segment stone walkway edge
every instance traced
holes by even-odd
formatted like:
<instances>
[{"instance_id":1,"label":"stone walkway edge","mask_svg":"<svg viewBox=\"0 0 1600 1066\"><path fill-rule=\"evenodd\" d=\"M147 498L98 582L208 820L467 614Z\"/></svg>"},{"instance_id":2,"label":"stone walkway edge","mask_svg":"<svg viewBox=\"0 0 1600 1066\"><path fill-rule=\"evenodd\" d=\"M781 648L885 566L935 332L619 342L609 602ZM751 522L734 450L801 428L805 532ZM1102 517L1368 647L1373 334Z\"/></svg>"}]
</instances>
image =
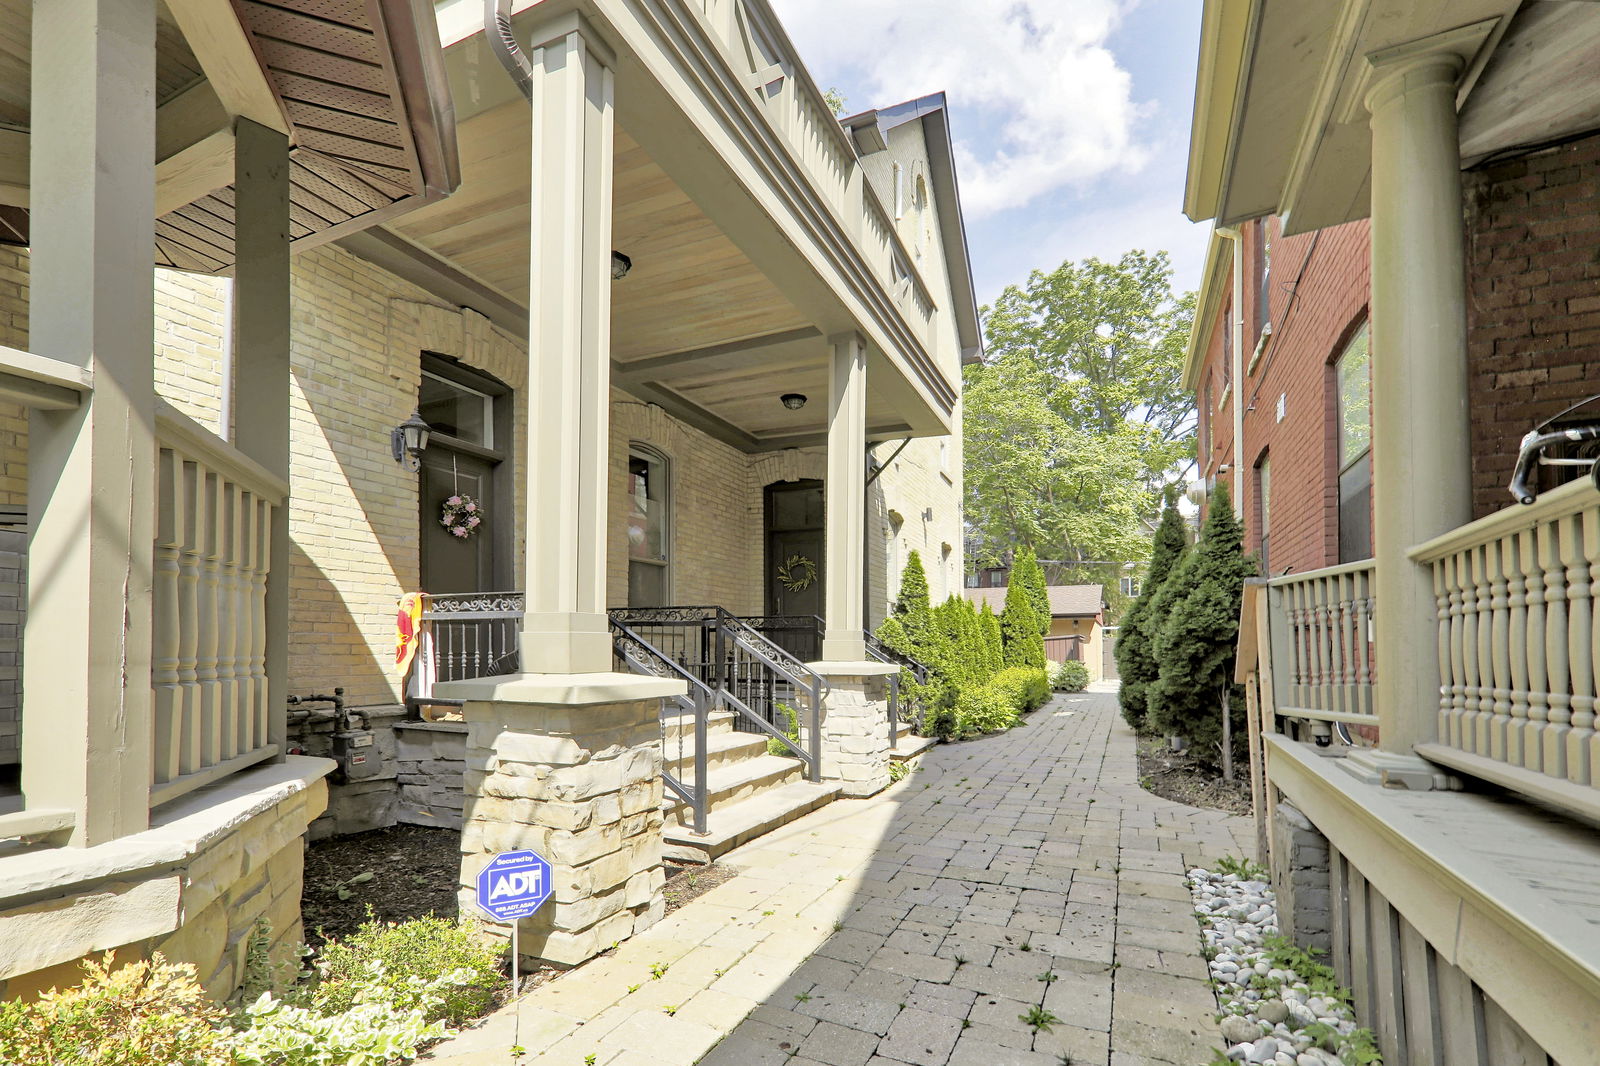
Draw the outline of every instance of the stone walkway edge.
<instances>
[{"instance_id":1,"label":"stone walkway edge","mask_svg":"<svg viewBox=\"0 0 1600 1066\"><path fill-rule=\"evenodd\" d=\"M722 858L741 873L605 956L524 995L476 1027L436 1047L425 1060L435 1066L554 1064L561 1066L961 1066L1196 1066L1220 1044L1211 989L1185 877L1187 869L1246 852L1254 836L1248 819L1162 800L1138 787L1133 737L1117 713L1114 684L1058 697L1007 735L933 748L918 771L872 800L839 800Z\"/></svg>"}]
</instances>

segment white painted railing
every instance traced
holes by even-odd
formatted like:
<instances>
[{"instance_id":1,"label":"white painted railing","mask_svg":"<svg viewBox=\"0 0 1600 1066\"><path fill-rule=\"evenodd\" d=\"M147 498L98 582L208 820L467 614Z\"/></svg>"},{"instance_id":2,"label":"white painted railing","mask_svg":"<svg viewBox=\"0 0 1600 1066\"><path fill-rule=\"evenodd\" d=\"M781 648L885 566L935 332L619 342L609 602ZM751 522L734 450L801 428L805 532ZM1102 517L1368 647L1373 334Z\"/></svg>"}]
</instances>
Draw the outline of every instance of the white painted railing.
<instances>
[{"instance_id":1,"label":"white painted railing","mask_svg":"<svg viewBox=\"0 0 1600 1066\"><path fill-rule=\"evenodd\" d=\"M1600 602L1594 593L1600 580L1600 502L1588 477L1541 496L1535 504L1505 509L1413 549L1411 558L1432 568L1437 603L1440 686L1438 741L1442 747L1574 785L1600 784L1600 743L1596 736L1596 659L1600 654Z\"/></svg>"},{"instance_id":2,"label":"white painted railing","mask_svg":"<svg viewBox=\"0 0 1600 1066\"><path fill-rule=\"evenodd\" d=\"M288 487L241 452L164 404L158 418L158 482L154 577L152 764L152 807L276 754L276 746L268 742L269 716L284 695L268 691L266 672L266 592L273 509L285 501Z\"/></svg>"},{"instance_id":3,"label":"white painted railing","mask_svg":"<svg viewBox=\"0 0 1600 1066\"><path fill-rule=\"evenodd\" d=\"M1266 583L1274 709L1280 717L1375 725L1372 625L1375 606L1372 586L1373 562L1364 561L1275 578Z\"/></svg>"}]
</instances>

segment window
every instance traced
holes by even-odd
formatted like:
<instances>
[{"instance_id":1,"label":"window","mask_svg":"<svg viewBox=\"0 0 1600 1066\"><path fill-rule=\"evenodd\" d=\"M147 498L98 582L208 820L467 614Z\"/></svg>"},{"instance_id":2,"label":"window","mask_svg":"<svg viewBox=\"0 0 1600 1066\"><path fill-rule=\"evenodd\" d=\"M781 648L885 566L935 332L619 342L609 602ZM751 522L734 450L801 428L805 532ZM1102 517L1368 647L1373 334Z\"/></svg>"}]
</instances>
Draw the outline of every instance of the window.
<instances>
[{"instance_id":1,"label":"window","mask_svg":"<svg viewBox=\"0 0 1600 1066\"><path fill-rule=\"evenodd\" d=\"M1368 326L1364 323L1347 345L1335 364L1335 397L1337 405L1338 539L1339 562L1352 562L1371 557L1371 388Z\"/></svg>"},{"instance_id":2,"label":"window","mask_svg":"<svg viewBox=\"0 0 1600 1066\"><path fill-rule=\"evenodd\" d=\"M1259 248L1260 262L1257 315L1258 331L1267 329L1270 322L1270 271L1271 267L1270 220L1264 218L1259 221L1260 244Z\"/></svg>"},{"instance_id":3,"label":"window","mask_svg":"<svg viewBox=\"0 0 1600 1066\"><path fill-rule=\"evenodd\" d=\"M665 606L669 601L670 524L670 493L667 460L659 453L641 446L634 446L629 453L628 516L629 581L628 604L633 607Z\"/></svg>"},{"instance_id":4,"label":"window","mask_svg":"<svg viewBox=\"0 0 1600 1066\"><path fill-rule=\"evenodd\" d=\"M421 376L418 411L423 421L427 422L432 432L491 449L495 447L494 439L493 396L429 371L423 370Z\"/></svg>"},{"instance_id":5,"label":"window","mask_svg":"<svg viewBox=\"0 0 1600 1066\"><path fill-rule=\"evenodd\" d=\"M1264 454L1255 468L1255 493L1260 562L1263 573L1270 574L1269 556L1270 526L1270 456Z\"/></svg>"},{"instance_id":6,"label":"window","mask_svg":"<svg viewBox=\"0 0 1600 1066\"><path fill-rule=\"evenodd\" d=\"M1212 376L1208 373L1204 393L1204 409L1201 413L1199 421L1199 458L1203 467L1209 455L1211 444L1211 425L1214 408L1214 400Z\"/></svg>"}]
</instances>

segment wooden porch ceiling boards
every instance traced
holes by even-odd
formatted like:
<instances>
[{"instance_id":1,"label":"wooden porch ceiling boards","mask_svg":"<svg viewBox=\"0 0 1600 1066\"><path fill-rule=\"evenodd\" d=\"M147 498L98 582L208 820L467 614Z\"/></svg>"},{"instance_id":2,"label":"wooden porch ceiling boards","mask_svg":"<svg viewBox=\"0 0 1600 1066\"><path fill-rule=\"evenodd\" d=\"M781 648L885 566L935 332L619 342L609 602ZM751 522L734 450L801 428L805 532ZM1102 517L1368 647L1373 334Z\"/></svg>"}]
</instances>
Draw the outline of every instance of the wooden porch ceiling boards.
<instances>
[{"instance_id":1,"label":"wooden porch ceiling boards","mask_svg":"<svg viewBox=\"0 0 1600 1066\"><path fill-rule=\"evenodd\" d=\"M232 7L249 41L240 63L257 63L291 130L291 240L306 247L353 232L450 192L457 179L453 131L429 5L421 0L235 0ZM207 96L220 126L209 164L182 195L188 202L164 214L156 224L155 264L209 274L227 271L233 262L234 207L230 176L231 140L226 113L219 113L203 66L179 29L179 22L162 2L158 30L157 105L191 94ZM26 128L28 112L31 0L0 0L0 123ZM162 150L180 154L211 132L209 127ZM0 240L27 229L11 220Z\"/></svg>"}]
</instances>

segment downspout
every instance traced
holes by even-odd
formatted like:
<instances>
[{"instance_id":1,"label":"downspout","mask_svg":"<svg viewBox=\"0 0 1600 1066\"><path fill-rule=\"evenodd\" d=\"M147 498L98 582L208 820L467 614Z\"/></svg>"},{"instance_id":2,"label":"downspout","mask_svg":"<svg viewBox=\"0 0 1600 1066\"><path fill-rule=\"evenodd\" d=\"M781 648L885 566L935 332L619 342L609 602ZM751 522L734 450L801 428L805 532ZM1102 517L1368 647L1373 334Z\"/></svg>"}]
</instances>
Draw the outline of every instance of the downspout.
<instances>
[{"instance_id":1,"label":"downspout","mask_svg":"<svg viewBox=\"0 0 1600 1066\"><path fill-rule=\"evenodd\" d=\"M485 34L492 51L526 98L531 101L533 97L533 69L522 53L513 33L511 23L511 0L485 0Z\"/></svg>"},{"instance_id":2,"label":"downspout","mask_svg":"<svg viewBox=\"0 0 1600 1066\"><path fill-rule=\"evenodd\" d=\"M1232 467L1233 477L1233 504L1236 515L1242 519L1244 482L1243 461L1243 409L1242 394L1244 383L1243 247L1241 231L1236 227L1218 227L1216 233L1233 241L1232 272L1233 342L1231 356L1231 390L1233 449Z\"/></svg>"}]
</instances>

